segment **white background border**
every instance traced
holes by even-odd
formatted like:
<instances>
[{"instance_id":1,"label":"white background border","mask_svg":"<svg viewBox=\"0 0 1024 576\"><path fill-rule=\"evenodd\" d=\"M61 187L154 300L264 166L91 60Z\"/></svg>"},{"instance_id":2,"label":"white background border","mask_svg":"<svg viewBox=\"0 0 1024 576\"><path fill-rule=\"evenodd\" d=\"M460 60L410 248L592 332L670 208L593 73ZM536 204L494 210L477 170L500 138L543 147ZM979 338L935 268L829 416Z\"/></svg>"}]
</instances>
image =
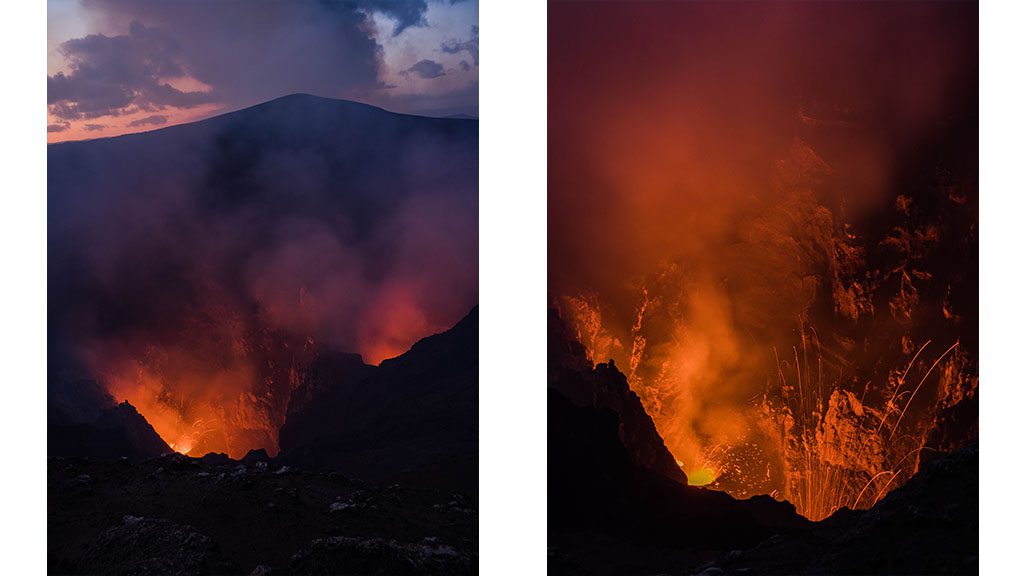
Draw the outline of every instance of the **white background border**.
<instances>
[{"instance_id":1,"label":"white background border","mask_svg":"<svg viewBox=\"0 0 1024 576\"><path fill-rule=\"evenodd\" d=\"M1024 64L1024 11L1020 2L982 1L980 21L980 181L980 313L979 370L981 489L980 565L982 574L1010 574L1020 569L1022 502L1021 484L1024 479L1024 450L1021 443L1024 424L1024 254L1024 113Z\"/></svg>"},{"instance_id":2,"label":"white background border","mask_svg":"<svg viewBox=\"0 0 1024 576\"><path fill-rule=\"evenodd\" d=\"M481 340L480 423L480 574L534 575L546 572L546 543L546 211L546 3L542 1L480 1L481 56L480 79L480 298Z\"/></svg>"}]
</instances>

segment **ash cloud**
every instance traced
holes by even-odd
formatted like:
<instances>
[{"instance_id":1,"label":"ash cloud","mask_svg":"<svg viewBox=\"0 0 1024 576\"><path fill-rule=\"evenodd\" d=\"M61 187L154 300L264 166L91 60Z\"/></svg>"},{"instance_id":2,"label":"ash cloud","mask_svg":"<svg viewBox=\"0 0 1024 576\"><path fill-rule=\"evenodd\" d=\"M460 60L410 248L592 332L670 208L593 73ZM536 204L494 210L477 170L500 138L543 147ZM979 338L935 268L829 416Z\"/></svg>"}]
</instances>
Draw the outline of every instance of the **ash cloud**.
<instances>
[{"instance_id":1,"label":"ash cloud","mask_svg":"<svg viewBox=\"0 0 1024 576\"><path fill-rule=\"evenodd\" d=\"M414 75L422 79L433 79L446 75L443 66L437 62L429 59L425 59L419 61L407 69L401 72L402 76L410 75Z\"/></svg>"},{"instance_id":2,"label":"ash cloud","mask_svg":"<svg viewBox=\"0 0 1024 576\"><path fill-rule=\"evenodd\" d=\"M476 82L456 73L458 62L436 63L439 45L451 17L461 22L476 11L473 6L459 6L460 2L365 0L308 0L252 3L239 0L169 4L136 0L81 0L82 13L87 14L89 29L97 32L63 42L57 50L65 59L50 65L64 68L47 77L50 121L71 120L70 137L80 136L84 122L103 123L114 130L126 128L127 122L148 114L167 115L170 124L253 105L290 93L308 93L374 103L404 112L424 114L451 108L470 113L476 108ZM458 46L476 56L475 41L471 39ZM417 84L419 79L444 77L451 80ZM388 89L408 83L398 97ZM406 68L416 60L425 60L414 69ZM443 16L430 16L436 10Z\"/></svg>"},{"instance_id":3,"label":"ash cloud","mask_svg":"<svg viewBox=\"0 0 1024 576\"><path fill-rule=\"evenodd\" d=\"M166 107L191 108L210 101L210 95L200 91L181 91L162 80L166 78L179 78L189 74L181 44L165 30L145 26L136 20L129 24L127 34L112 37L96 34L66 41L59 48L70 66L70 73L59 72L47 79L48 104L53 115L66 120L89 119L105 116L117 116L137 110L151 110Z\"/></svg>"},{"instance_id":4,"label":"ash cloud","mask_svg":"<svg viewBox=\"0 0 1024 576\"><path fill-rule=\"evenodd\" d=\"M441 49L444 53L455 54L465 51L470 55L475 66L479 64L479 30L478 26L471 26L471 39L464 41L457 39L449 39L442 43Z\"/></svg>"},{"instance_id":5,"label":"ash cloud","mask_svg":"<svg viewBox=\"0 0 1024 576\"><path fill-rule=\"evenodd\" d=\"M381 48L373 38L367 15L368 11L381 11L397 19L402 29L421 24L426 2L348 2L334 1L264 2L256 10L249 2L230 0L206 3L173 4L132 0L84 0L84 7L114 29L122 29L137 21L159 30L178 41L173 53L162 50L141 52L143 57L173 55L178 66L195 79L213 88L210 97L228 109L251 105L291 92L357 96L368 94L376 83Z\"/></svg>"}]
</instances>

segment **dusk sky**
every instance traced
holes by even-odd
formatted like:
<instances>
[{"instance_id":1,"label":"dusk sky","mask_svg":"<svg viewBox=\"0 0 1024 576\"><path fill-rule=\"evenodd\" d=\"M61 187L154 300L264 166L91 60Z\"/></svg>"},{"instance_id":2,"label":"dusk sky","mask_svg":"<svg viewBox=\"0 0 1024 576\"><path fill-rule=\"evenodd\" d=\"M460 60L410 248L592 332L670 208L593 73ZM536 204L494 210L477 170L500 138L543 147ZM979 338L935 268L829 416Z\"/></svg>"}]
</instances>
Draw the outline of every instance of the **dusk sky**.
<instances>
[{"instance_id":1,"label":"dusk sky","mask_svg":"<svg viewBox=\"0 0 1024 576\"><path fill-rule=\"evenodd\" d=\"M463 114L476 116L478 108L478 6L475 0L425 0L402 2L383 0L307 0L292 2L245 2L238 0L211 2L159 3L140 0L48 0L48 142L112 136L190 122L298 92L365 102L398 112L432 116Z\"/></svg>"}]
</instances>

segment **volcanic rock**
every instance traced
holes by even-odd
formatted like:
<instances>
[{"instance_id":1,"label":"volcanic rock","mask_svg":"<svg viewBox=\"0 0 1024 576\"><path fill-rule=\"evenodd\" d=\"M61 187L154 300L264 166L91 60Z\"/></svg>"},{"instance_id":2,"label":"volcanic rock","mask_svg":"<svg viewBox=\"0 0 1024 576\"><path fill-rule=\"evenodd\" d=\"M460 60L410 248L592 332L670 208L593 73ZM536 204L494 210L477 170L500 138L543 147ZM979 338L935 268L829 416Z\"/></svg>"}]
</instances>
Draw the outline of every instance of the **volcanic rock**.
<instances>
[{"instance_id":1,"label":"volcanic rock","mask_svg":"<svg viewBox=\"0 0 1024 576\"><path fill-rule=\"evenodd\" d=\"M264 448L250 450L240 461L247 465L254 466L259 462L265 463L269 462L269 456Z\"/></svg>"},{"instance_id":2,"label":"volcanic rock","mask_svg":"<svg viewBox=\"0 0 1024 576\"><path fill-rule=\"evenodd\" d=\"M351 355L322 356L299 390L314 395L290 413L280 432L281 451L274 462L294 466L336 470L349 477L380 483L391 482L456 491L475 492L477 488L478 423L478 314L475 308L450 330L420 340L407 353L376 366L353 367ZM328 386L314 382L328 374L338 374L342 379ZM331 366L336 359L341 365Z\"/></svg>"},{"instance_id":3,"label":"volcanic rock","mask_svg":"<svg viewBox=\"0 0 1024 576\"><path fill-rule=\"evenodd\" d=\"M216 542L187 525L182 525L163 519L152 519L126 515L119 526L111 527L100 534L81 561L80 570L87 574L102 574L112 576L208 576L243 574L238 568L223 558Z\"/></svg>"},{"instance_id":4,"label":"volcanic rock","mask_svg":"<svg viewBox=\"0 0 1024 576\"><path fill-rule=\"evenodd\" d=\"M226 464L230 462L230 458L226 454L210 452L206 454L200 459L202 464L205 466L217 466Z\"/></svg>"},{"instance_id":5,"label":"volcanic rock","mask_svg":"<svg viewBox=\"0 0 1024 576\"><path fill-rule=\"evenodd\" d=\"M554 389L548 391L548 488L549 574L637 574L687 570L731 550L748 548L775 535L806 530L811 523L797 514L793 505L764 496L739 501L723 492L687 486L636 464L618 437L619 419L609 408L578 407Z\"/></svg>"},{"instance_id":6,"label":"volcanic rock","mask_svg":"<svg viewBox=\"0 0 1024 576\"><path fill-rule=\"evenodd\" d=\"M634 462L641 466L682 483L686 483L686 476L664 444L652 420L645 410L640 399L629 387L626 377L617 369L612 361L594 366L587 357L585 348L570 333L565 323L556 309L550 308L548 314L548 386L565 396L576 405L611 409L620 419L619 438Z\"/></svg>"},{"instance_id":7,"label":"volcanic rock","mask_svg":"<svg viewBox=\"0 0 1024 576\"><path fill-rule=\"evenodd\" d=\"M921 450L919 458L921 468L929 461L946 453L954 452L977 441L978 435L979 409L978 394L974 393L942 411L937 415L936 424L930 433L925 445L926 449Z\"/></svg>"},{"instance_id":8,"label":"volcanic rock","mask_svg":"<svg viewBox=\"0 0 1024 576\"><path fill-rule=\"evenodd\" d=\"M339 575L343 574L408 576L421 575L427 576L434 575L454 576L472 574L472 559L467 555L454 548L429 539L416 543L406 543L378 538L333 537L316 540L308 547L294 556L291 565L292 572L296 574Z\"/></svg>"},{"instance_id":9,"label":"volcanic rock","mask_svg":"<svg viewBox=\"0 0 1024 576\"><path fill-rule=\"evenodd\" d=\"M159 456L171 452L170 447L164 442L141 414L127 401L118 404L95 380L64 375L58 375L48 380L47 399L47 451L50 456L84 457L113 459L123 457L135 460Z\"/></svg>"},{"instance_id":10,"label":"volcanic rock","mask_svg":"<svg viewBox=\"0 0 1024 576\"><path fill-rule=\"evenodd\" d=\"M477 526L475 506L456 494L402 487L400 501L393 498L397 488L341 482L335 473L294 468L287 474L243 474L235 481L226 476L219 483L190 469L202 470L199 459L189 459L197 464L178 469L162 458L133 462L50 458L48 469L48 573L53 574L247 574L262 566L282 576L311 574L316 566L328 566L326 574L348 574L337 562L351 554L366 554L368 558L395 556L399 573L414 569L429 573L475 573ZM365 542L354 547L337 542L314 545L316 540L351 538ZM339 514L329 511L334 503L356 504ZM466 510L448 509L446 502L464 501ZM223 469L245 468L234 460ZM166 572L152 566L160 561L169 566ZM298 568L291 568L292 559L299 554ZM150 479L158 469L164 469L157 479ZM78 477L89 476L84 485ZM142 568L132 572L132 563ZM378 539L381 547L369 544ZM455 554L448 560L449 547Z\"/></svg>"}]
</instances>

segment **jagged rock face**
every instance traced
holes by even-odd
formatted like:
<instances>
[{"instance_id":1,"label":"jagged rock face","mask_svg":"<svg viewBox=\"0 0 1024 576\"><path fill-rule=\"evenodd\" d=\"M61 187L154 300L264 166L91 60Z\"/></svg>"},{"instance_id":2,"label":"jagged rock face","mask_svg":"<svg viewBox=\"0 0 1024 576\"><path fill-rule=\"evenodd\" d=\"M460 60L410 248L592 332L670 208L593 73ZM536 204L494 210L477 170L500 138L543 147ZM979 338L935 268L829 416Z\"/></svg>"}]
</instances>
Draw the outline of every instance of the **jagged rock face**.
<instances>
[{"instance_id":1,"label":"jagged rock face","mask_svg":"<svg viewBox=\"0 0 1024 576\"><path fill-rule=\"evenodd\" d=\"M375 371L376 367L364 363L361 355L336 352L328 349L320 349L314 360L304 367L301 378L289 397L285 420L302 411L312 402L332 391L356 385ZM289 429L289 434L297 434L293 424Z\"/></svg>"},{"instance_id":2,"label":"jagged rock face","mask_svg":"<svg viewBox=\"0 0 1024 576\"><path fill-rule=\"evenodd\" d=\"M291 409L280 434L280 461L294 465L335 469L357 478L375 481L399 481L473 492L477 490L478 412L478 314L476 308L451 329L419 341L407 352L376 367L363 365L349 355L323 355L314 363L297 392L300 398Z\"/></svg>"},{"instance_id":3,"label":"jagged rock face","mask_svg":"<svg viewBox=\"0 0 1024 576\"><path fill-rule=\"evenodd\" d=\"M585 348L570 334L558 311L553 308L548 311L548 387L559 392L579 406L588 406L611 409L620 419L619 438L633 461L637 464L674 480L684 483L688 480L665 446L654 425L636 394L631 391L625 376L616 367L613 361L594 366L587 357Z\"/></svg>"},{"instance_id":4,"label":"jagged rock face","mask_svg":"<svg viewBox=\"0 0 1024 576\"><path fill-rule=\"evenodd\" d=\"M170 452L171 448L164 442L142 415L128 402L116 403L96 381L58 375L49 380L48 391L47 452L50 456L106 458L111 459L123 457L134 459L149 458Z\"/></svg>"},{"instance_id":5,"label":"jagged rock face","mask_svg":"<svg viewBox=\"0 0 1024 576\"><path fill-rule=\"evenodd\" d=\"M553 573L573 573L563 571L574 565L584 573L605 574L634 573L652 559L648 554L661 559L675 555L682 566L691 565L710 551L739 549L751 546L775 534L805 529L809 523L797 514L792 505L763 496L741 501L721 492L683 485L637 464L619 438L619 419L610 408L579 407L554 389L548 390L548 524ZM614 549L633 545L648 550L608 558L602 548Z\"/></svg>"}]
</instances>

